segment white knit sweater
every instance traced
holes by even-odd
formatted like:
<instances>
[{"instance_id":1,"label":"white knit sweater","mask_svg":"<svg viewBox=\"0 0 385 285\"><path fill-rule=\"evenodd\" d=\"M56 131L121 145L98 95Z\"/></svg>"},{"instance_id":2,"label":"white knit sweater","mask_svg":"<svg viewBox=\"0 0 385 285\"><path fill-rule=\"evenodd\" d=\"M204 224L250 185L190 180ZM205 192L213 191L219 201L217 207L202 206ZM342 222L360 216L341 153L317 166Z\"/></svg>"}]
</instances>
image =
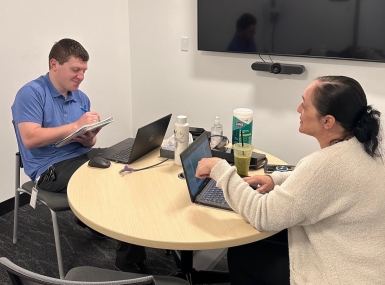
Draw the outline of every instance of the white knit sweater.
<instances>
[{"instance_id":1,"label":"white knit sweater","mask_svg":"<svg viewBox=\"0 0 385 285\"><path fill-rule=\"evenodd\" d=\"M356 137L320 150L302 159L293 172L281 173L275 172L271 175L276 185L273 191L263 195L254 190L236 174L236 169L223 160L213 168L210 175L224 191L226 199L233 209L260 231L278 231L288 228L291 284L385 284L385 167L383 163L368 156Z\"/></svg>"}]
</instances>

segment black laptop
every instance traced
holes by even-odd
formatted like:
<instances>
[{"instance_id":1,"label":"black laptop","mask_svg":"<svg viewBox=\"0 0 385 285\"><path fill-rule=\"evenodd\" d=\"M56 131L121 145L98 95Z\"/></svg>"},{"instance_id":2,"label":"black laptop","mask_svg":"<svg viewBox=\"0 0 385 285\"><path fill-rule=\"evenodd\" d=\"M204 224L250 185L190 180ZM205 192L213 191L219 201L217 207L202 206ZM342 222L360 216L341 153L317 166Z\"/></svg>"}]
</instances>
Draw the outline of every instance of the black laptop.
<instances>
[{"instance_id":1,"label":"black laptop","mask_svg":"<svg viewBox=\"0 0 385 285\"><path fill-rule=\"evenodd\" d=\"M138 129L137 133L135 138L128 138L110 147L105 149L97 155L107 159L113 161L120 163L129 164L133 162L147 154L153 150L159 147L162 143L168 127L172 114L170 114L153 122Z\"/></svg>"},{"instance_id":2,"label":"black laptop","mask_svg":"<svg viewBox=\"0 0 385 285\"><path fill-rule=\"evenodd\" d=\"M194 203L205 205L228 210L232 210L225 200L222 190L216 186L216 181L210 178L200 179L195 177L196 169L199 161L203 158L208 158L212 157L211 149L209 144L208 133L205 132L189 145L187 149L180 154L184 174L191 200Z\"/></svg>"}]
</instances>

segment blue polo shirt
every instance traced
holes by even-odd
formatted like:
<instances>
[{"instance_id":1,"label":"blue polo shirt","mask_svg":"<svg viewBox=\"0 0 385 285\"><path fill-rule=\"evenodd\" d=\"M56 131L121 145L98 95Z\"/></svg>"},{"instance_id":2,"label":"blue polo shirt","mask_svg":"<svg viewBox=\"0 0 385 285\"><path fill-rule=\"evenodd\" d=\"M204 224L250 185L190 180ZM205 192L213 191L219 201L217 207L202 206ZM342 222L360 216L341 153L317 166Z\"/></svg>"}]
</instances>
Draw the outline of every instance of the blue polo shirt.
<instances>
[{"instance_id":1,"label":"blue polo shirt","mask_svg":"<svg viewBox=\"0 0 385 285\"><path fill-rule=\"evenodd\" d=\"M50 166L58 162L78 156L88 152L91 148L85 147L81 144L76 142L68 144L57 149L53 144L43 147L28 149L23 145L17 125L21 122L33 122L47 128L59 126L77 121L84 113L81 107L90 110L90 101L86 94L79 90L71 92L70 91L66 99L57 91L50 80L47 72L47 74L36 79L26 84L18 91L11 109L16 128L16 133L19 150L22 158L25 173L34 181Z\"/></svg>"}]
</instances>

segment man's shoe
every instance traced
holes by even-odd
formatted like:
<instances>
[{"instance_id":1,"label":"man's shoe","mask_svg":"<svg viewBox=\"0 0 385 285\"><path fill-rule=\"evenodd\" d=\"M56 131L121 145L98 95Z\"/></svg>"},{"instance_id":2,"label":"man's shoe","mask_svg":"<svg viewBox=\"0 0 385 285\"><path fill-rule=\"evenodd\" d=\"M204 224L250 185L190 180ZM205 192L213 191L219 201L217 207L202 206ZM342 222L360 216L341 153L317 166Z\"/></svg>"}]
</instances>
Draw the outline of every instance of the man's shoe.
<instances>
[{"instance_id":1,"label":"man's shoe","mask_svg":"<svg viewBox=\"0 0 385 285\"><path fill-rule=\"evenodd\" d=\"M107 236L106 236L96 231L89 227L85 224L79 219L76 217L74 217L74 219L75 223L84 228L88 228L95 237L99 239L106 239L109 237Z\"/></svg>"},{"instance_id":2,"label":"man's shoe","mask_svg":"<svg viewBox=\"0 0 385 285\"><path fill-rule=\"evenodd\" d=\"M88 228L95 237L99 239L108 239L109 237L101 233L96 231L89 227Z\"/></svg>"},{"instance_id":3,"label":"man's shoe","mask_svg":"<svg viewBox=\"0 0 385 285\"><path fill-rule=\"evenodd\" d=\"M147 268L144 262L136 262L134 263L118 262L116 260L114 266L116 270L121 271L135 273L145 273L147 272Z\"/></svg>"},{"instance_id":4,"label":"man's shoe","mask_svg":"<svg viewBox=\"0 0 385 285\"><path fill-rule=\"evenodd\" d=\"M86 224L83 223L80 219L75 216L74 218L74 222L78 225L84 228L88 227L86 225Z\"/></svg>"}]
</instances>

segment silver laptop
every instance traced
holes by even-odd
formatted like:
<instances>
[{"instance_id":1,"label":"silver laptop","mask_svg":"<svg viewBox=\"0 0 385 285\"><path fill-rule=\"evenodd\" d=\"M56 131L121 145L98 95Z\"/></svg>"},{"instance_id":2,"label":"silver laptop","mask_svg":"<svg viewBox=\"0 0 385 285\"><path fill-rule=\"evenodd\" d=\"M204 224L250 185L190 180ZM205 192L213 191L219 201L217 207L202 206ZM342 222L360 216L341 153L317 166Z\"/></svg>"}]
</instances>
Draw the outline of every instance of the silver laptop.
<instances>
[{"instance_id":1,"label":"silver laptop","mask_svg":"<svg viewBox=\"0 0 385 285\"><path fill-rule=\"evenodd\" d=\"M112 161L118 162L120 163L129 164L133 162L147 154L153 150L159 147L162 143L168 127L172 114L170 114L153 122L138 129L135 138L128 138L110 147L103 150L97 155Z\"/></svg>"},{"instance_id":2,"label":"silver laptop","mask_svg":"<svg viewBox=\"0 0 385 285\"><path fill-rule=\"evenodd\" d=\"M216 181L210 178L200 179L195 177L196 169L199 161L203 158L213 157L209 143L208 134L209 133L205 132L197 138L194 142L189 145L187 149L180 154L183 170L191 201L195 203L209 206L228 210L232 210L225 200L222 190L216 186Z\"/></svg>"}]
</instances>

